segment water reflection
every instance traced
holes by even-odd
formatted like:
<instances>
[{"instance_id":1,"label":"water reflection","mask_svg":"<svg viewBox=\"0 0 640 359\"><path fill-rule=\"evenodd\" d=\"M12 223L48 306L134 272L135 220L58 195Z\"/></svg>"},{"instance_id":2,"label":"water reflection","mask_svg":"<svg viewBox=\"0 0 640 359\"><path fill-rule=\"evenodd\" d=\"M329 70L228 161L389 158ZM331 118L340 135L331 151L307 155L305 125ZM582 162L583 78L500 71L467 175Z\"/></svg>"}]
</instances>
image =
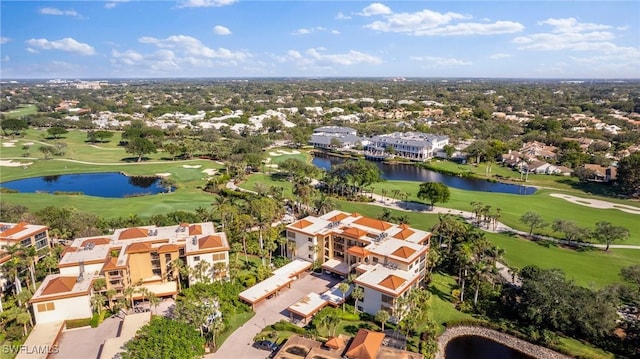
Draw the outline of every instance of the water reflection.
<instances>
[{"instance_id":1,"label":"water reflection","mask_svg":"<svg viewBox=\"0 0 640 359\"><path fill-rule=\"evenodd\" d=\"M461 336L451 340L447 345L445 351L445 359L467 359L471 358L476 359L535 359L535 358L491 340L477 336Z\"/></svg>"},{"instance_id":2,"label":"water reflection","mask_svg":"<svg viewBox=\"0 0 640 359\"><path fill-rule=\"evenodd\" d=\"M397 164L391 165L380 162L373 162L380 168L383 178L389 180L415 181L422 182L440 182L450 187L466 190L505 193L527 195L533 194L536 190L534 187L519 185L491 182L484 180L460 177L444 174L413 165L409 164ZM343 162L345 159L333 156L314 156L312 162L315 166L328 170L334 165Z\"/></svg>"}]
</instances>

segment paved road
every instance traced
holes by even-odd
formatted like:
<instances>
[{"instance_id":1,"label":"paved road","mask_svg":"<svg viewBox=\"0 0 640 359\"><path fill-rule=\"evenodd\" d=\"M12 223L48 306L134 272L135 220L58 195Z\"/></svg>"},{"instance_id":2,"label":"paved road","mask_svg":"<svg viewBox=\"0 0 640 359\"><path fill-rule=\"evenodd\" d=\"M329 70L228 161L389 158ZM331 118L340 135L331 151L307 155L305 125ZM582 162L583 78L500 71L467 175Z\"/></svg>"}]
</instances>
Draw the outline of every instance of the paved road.
<instances>
[{"instance_id":1,"label":"paved road","mask_svg":"<svg viewBox=\"0 0 640 359\"><path fill-rule=\"evenodd\" d=\"M282 290L279 295L270 299L264 301L256 305L256 315L233 333L223 344L216 353L205 356L205 358L228 359L248 359L265 358L269 354L266 351L257 349L252 346L254 337L266 326L270 325L280 320L290 320L286 308L311 292L321 293L339 282L339 279L324 275L318 276L310 274L300 279L293 282L291 288Z\"/></svg>"}]
</instances>

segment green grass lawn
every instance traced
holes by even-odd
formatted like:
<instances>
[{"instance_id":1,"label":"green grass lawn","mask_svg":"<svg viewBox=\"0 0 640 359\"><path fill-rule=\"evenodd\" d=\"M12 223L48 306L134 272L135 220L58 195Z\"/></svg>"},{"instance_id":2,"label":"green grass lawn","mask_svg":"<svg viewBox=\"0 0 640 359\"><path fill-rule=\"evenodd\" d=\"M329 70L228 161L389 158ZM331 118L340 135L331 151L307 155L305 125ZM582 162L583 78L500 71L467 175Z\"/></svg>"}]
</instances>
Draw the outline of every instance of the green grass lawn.
<instances>
[{"instance_id":1,"label":"green grass lawn","mask_svg":"<svg viewBox=\"0 0 640 359\"><path fill-rule=\"evenodd\" d=\"M564 219L573 221L579 226L593 228L596 221L608 221L616 225L626 227L630 232L630 238L620 243L640 245L640 215L633 214L614 209L598 209L572 203L560 198L551 197L550 193L564 193L560 191L546 189L538 190L535 194L526 196L520 195L490 192L470 191L450 188L451 196L449 202L435 205L468 211L472 210L471 202L481 202L492 207L501 209L501 216L500 221L513 228L525 231L529 229L518 220L525 212L532 211L541 215L546 221L551 222L556 219ZM408 201L425 202L417 198L418 191L420 183L411 181L387 181L373 185L376 193L380 193L383 188L387 191L387 196L391 197L394 189L409 194ZM598 199L633 206L640 208L637 202L583 195L581 197ZM535 232L540 234L551 235L554 233L548 228ZM554 236L562 236L557 232ZM576 196L579 194L571 193Z\"/></svg>"},{"instance_id":2,"label":"green grass lawn","mask_svg":"<svg viewBox=\"0 0 640 359\"><path fill-rule=\"evenodd\" d=\"M592 346L590 344L584 343L576 339L564 337L560 337L559 340L558 347L565 350L567 352L572 353L572 356L583 358L596 359L612 359L616 357L613 354Z\"/></svg>"},{"instance_id":3,"label":"green grass lawn","mask_svg":"<svg viewBox=\"0 0 640 359\"><path fill-rule=\"evenodd\" d=\"M430 301L430 307L432 319L438 326L439 334L443 332L445 328L445 323L453 321L468 319L473 319L472 315L458 311L454 306L452 301L451 292L457 288L456 280L453 276L442 273L434 273L429 288L432 294Z\"/></svg>"},{"instance_id":4,"label":"green grass lawn","mask_svg":"<svg viewBox=\"0 0 640 359\"><path fill-rule=\"evenodd\" d=\"M487 237L492 243L505 250L504 260L509 267L522 268L527 265L534 265L544 268L558 268L563 270L567 277L573 279L577 284L588 287L592 286L599 288L609 284L621 282L620 269L624 267L640 263L640 251L631 249L610 249L609 253L601 250L590 250L580 251L553 246L546 247L541 244L518 238L499 234L487 233Z\"/></svg>"},{"instance_id":5,"label":"green grass lawn","mask_svg":"<svg viewBox=\"0 0 640 359\"><path fill-rule=\"evenodd\" d=\"M5 118L9 119L22 117L23 116L34 114L38 112L37 106L32 104L30 105L21 105L17 108L13 110L1 113L5 116Z\"/></svg>"}]
</instances>

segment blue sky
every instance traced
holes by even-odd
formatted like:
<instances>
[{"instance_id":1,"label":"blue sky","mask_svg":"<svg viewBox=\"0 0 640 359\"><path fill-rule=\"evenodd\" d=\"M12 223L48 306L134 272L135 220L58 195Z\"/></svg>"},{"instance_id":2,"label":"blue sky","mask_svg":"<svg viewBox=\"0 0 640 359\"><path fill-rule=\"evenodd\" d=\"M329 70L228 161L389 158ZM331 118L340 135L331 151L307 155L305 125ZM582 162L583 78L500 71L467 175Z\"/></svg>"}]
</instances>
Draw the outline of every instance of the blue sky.
<instances>
[{"instance_id":1,"label":"blue sky","mask_svg":"<svg viewBox=\"0 0 640 359\"><path fill-rule=\"evenodd\" d=\"M640 1L635 1L322 1L246 1L224 0L136 1L4 1L0 2L0 78L235 77L454 77L547 78L640 78Z\"/></svg>"}]
</instances>

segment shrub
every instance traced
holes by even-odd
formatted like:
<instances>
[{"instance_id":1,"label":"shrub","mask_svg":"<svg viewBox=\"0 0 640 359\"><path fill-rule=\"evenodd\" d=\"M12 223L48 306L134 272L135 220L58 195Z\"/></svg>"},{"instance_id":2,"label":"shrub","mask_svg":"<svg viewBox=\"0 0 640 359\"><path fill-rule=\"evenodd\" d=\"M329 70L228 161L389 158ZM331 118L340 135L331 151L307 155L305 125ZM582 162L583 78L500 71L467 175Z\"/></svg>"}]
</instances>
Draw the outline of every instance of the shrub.
<instances>
[{"instance_id":1,"label":"shrub","mask_svg":"<svg viewBox=\"0 0 640 359\"><path fill-rule=\"evenodd\" d=\"M91 324L92 318L84 318L80 319L66 320L66 328L69 329L83 327L88 326Z\"/></svg>"},{"instance_id":2,"label":"shrub","mask_svg":"<svg viewBox=\"0 0 640 359\"><path fill-rule=\"evenodd\" d=\"M100 320L99 315L96 313L95 313L90 320L90 325L92 328L96 328L99 324Z\"/></svg>"}]
</instances>

